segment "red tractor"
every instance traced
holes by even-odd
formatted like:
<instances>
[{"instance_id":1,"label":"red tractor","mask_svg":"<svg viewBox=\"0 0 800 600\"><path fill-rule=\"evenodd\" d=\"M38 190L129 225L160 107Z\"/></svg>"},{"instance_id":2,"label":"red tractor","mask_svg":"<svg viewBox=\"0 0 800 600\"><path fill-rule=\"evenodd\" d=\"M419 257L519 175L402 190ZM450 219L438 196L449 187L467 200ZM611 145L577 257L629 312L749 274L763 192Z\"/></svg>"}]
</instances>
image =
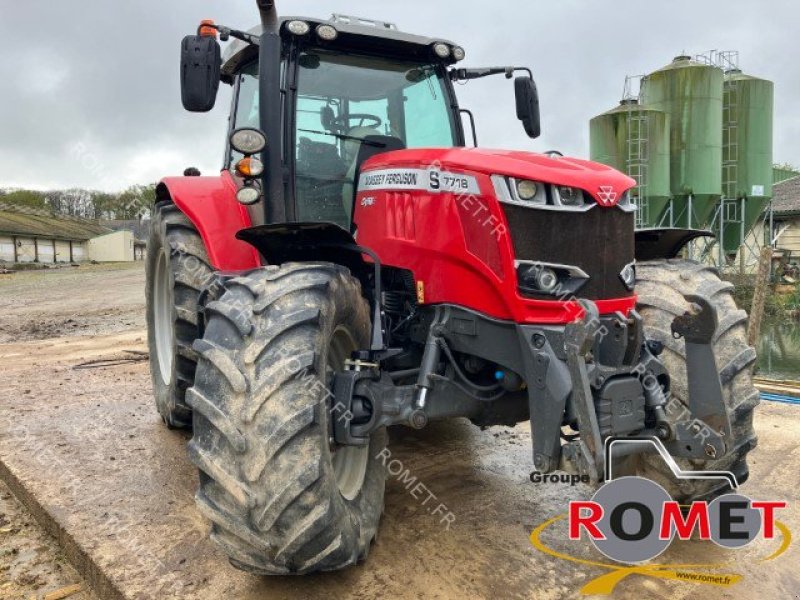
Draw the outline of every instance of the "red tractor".
<instances>
[{"instance_id":1,"label":"red tractor","mask_svg":"<svg viewBox=\"0 0 800 600\"><path fill-rule=\"evenodd\" d=\"M236 567L259 574L298 574L342 568L365 559L383 511L388 426L421 428L434 419L465 416L478 426L511 426L530 420L535 472L570 471L602 483L607 469L654 478L681 502L712 497L727 490L724 479L674 479L674 469L728 472L740 482L747 478L746 454L756 445L751 416L759 397L750 380L755 354L745 338L746 312L736 309L729 286L710 268L678 257L687 243L705 232L669 229L634 232L633 180L609 167L555 153L489 150L468 146L454 83L498 74L514 80L517 115L531 139L540 135L538 94L528 68L459 68L466 51L449 41L402 33L392 24L338 15L330 19L278 18L273 1L257 0L262 25L248 33L206 22L182 43L182 103L191 112L212 109L221 81L234 87L229 133L221 175L166 178L158 186L148 257L148 321L153 384L159 412L168 426L194 428L188 454L199 470L198 508L212 523L212 536ZM643 440L652 443L630 444L609 457L609 440ZM223 59L219 41L232 40Z\"/></svg>"}]
</instances>

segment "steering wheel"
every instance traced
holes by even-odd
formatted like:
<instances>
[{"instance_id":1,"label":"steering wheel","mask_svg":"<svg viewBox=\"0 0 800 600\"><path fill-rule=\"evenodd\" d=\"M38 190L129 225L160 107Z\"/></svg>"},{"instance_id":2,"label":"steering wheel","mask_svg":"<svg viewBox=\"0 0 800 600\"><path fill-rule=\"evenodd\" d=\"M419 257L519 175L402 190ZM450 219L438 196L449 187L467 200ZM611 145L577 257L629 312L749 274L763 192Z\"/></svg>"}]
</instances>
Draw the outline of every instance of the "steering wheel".
<instances>
[{"instance_id":1,"label":"steering wheel","mask_svg":"<svg viewBox=\"0 0 800 600\"><path fill-rule=\"evenodd\" d=\"M383 120L377 116L364 113L352 113L344 117L338 117L333 120L332 124L341 128L344 130L348 130L353 127L349 124L354 120L359 120L358 126L364 126L378 129L383 124Z\"/></svg>"}]
</instances>

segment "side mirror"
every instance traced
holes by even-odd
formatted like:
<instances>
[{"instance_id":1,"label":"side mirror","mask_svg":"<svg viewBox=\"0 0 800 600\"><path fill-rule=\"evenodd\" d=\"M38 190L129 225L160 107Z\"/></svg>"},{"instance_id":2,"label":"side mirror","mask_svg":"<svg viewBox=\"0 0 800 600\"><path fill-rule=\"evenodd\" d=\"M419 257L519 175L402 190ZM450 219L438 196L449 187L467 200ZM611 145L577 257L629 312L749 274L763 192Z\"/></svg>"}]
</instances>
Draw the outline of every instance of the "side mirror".
<instances>
[{"instance_id":1,"label":"side mirror","mask_svg":"<svg viewBox=\"0 0 800 600\"><path fill-rule=\"evenodd\" d=\"M214 107L219 87L221 68L221 49L216 39L209 36L187 36L182 40L181 53L181 70L180 74L182 102L185 109L192 112L208 112Z\"/></svg>"},{"instance_id":2,"label":"side mirror","mask_svg":"<svg viewBox=\"0 0 800 600\"><path fill-rule=\"evenodd\" d=\"M540 111L538 93L536 86L532 78L524 76L515 79L515 87L517 116L522 122L528 136L535 139L539 137L541 133Z\"/></svg>"}]
</instances>

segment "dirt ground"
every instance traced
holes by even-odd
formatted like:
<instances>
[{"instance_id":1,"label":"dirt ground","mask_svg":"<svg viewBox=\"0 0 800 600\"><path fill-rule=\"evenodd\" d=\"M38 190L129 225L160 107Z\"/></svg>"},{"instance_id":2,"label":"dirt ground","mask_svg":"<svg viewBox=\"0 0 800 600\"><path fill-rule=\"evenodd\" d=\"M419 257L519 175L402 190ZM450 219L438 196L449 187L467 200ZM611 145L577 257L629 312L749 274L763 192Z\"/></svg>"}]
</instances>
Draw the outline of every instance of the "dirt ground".
<instances>
[{"instance_id":1,"label":"dirt ground","mask_svg":"<svg viewBox=\"0 0 800 600\"><path fill-rule=\"evenodd\" d=\"M81 585L81 590L68 597L73 600L93 600L97 597L91 592L75 570L66 560L61 550L52 538L36 523L32 517L16 499L5 484L0 481L0 597L7 599L19 599L40 598L60 590L73 589L76 584Z\"/></svg>"},{"instance_id":2,"label":"dirt ground","mask_svg":"<svg viewBox=\"0 0 800 600\"><path fill-rule=\"evenodd\" d=\"M144 310L143 263L124 263L107 265L89 265L37 271L28 271L7 275L0 275L0 344L78 335L82 336L145 328Z\"/></svg>"},{"instance_id":3,"label":"dirt ground","mask_svg":"<svg viewBox=\"0 0 800 600\"><path fill-rule=\"evenodd\" d=\"M528 425L482 431L461 420L432 425L423 431L394 430L390 450L402 468L389 478L380 536L365 565L339 572L302 578L256 578L234 571L206 537L207 525L193 504L198 477L185 456L186 435L164 429L152 405L147 363L132 362L101 369L75 370L76 365L92 360L127 356L125 350L142 351L146 343L143 319L143 272L139 266L0 276L0 474L33 512L27 513L0 487L0 598L30 598L81 580L65 564L59 546L101 598L453 598L578 598L580 587L609 570L547 555L533 548L528 538L535 527L565 511L568 500L589 498L589 487L531 483L530 431ZM659 563L726 563L726 570L745 576L738 585L726 589L642 575L630 575L617 586L614 598L800 598L797 543L778 559L764 562L776 546L761 539L746 549L733 554L699 541L675 543ZM757 413L756 426L761 442L750 460L752 476L741 492L755 498L788 500L790 508L779 516L796 536L800 531L798 472L800 461L800 407L766 403ZM549 528L541 538L553 550L575 557L602 562L602 557L586 544L567 542L562 521ZM446 521L409 491L406 476L421 481L454 518ZM42 519L59 543L32 523L31 513Z\"/></svg>"}]
</instances>

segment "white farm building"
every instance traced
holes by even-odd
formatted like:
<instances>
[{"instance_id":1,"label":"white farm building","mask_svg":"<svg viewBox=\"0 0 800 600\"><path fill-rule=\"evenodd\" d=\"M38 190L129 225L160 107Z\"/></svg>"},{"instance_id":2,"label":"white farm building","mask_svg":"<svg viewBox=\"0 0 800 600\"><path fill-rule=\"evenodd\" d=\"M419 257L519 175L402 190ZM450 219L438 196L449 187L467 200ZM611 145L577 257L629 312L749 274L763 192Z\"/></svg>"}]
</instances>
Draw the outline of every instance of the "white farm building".
<instances>
[{"instance_id":1,"label":"white farm building","mask_svg":"<svg viewBox=\"0 0 800 600\"><path fill-rule=\"evenodd\" d=\"M0 204L0 264L28 263L51 264L89 262L126 262L144 259L145 244L135 239L133 232L124 230L116 231L93 220L56 216L43 211L20 209Z\"/></svg>"}]
</instances>

